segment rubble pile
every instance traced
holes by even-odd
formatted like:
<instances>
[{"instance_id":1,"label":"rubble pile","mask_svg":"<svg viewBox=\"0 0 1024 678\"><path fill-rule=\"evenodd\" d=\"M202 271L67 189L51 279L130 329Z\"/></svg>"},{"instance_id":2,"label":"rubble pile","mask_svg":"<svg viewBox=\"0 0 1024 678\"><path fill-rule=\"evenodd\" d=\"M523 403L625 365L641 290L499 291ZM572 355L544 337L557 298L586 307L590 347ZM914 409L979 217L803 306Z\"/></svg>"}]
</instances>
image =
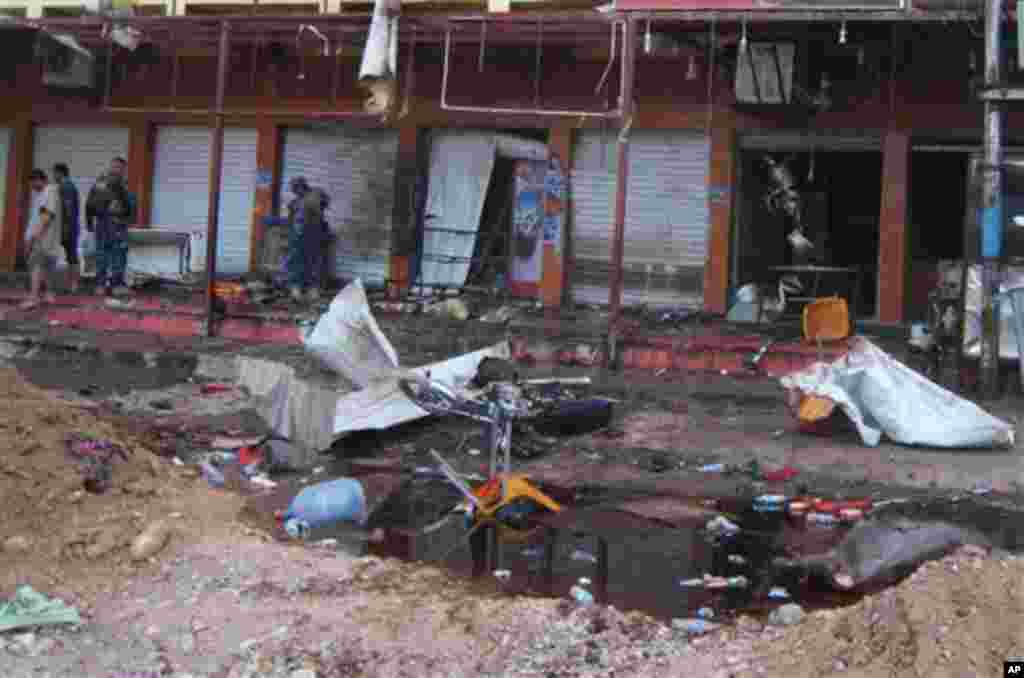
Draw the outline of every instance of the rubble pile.
<instances>
[{"instance_id":1,"label":"rubble pile","mask_svg":"<svg viewBox=\"0 0 1024 678\"><path fill-rule=\"evenodd\" d=\"M90 599L115 587L121 580L172 550L168 546L211 525L219 529L233 524L237 500L226 494L217 495L193 480L194 470L173 466L157 458L140 439L107 420L30 385L14 370L4 370L0 378L0 524L0 597L10 596L19 585L28 585L88 609Z\"/></svg>"}]
</instances>

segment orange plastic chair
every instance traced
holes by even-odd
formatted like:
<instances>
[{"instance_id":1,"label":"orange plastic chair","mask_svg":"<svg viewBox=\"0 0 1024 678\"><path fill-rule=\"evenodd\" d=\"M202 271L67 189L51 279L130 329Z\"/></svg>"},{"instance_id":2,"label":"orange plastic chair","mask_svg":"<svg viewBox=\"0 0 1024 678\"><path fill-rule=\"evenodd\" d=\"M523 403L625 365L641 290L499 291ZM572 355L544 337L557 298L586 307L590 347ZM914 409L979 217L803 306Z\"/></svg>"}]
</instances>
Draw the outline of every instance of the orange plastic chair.
<instances>
[{"instance_id":1,"label":"orange plastic chair","mask_svg":"<svg viewBox=\"0 0 1024 678\"><path fill-rule=\"evenodd\" d=\"M844 340L851 335L851 324L849 311L846 299L836 296L817 299L804 307L803 312L803 333L806 340L815 343Z\"/></svg>"}]
</instances>

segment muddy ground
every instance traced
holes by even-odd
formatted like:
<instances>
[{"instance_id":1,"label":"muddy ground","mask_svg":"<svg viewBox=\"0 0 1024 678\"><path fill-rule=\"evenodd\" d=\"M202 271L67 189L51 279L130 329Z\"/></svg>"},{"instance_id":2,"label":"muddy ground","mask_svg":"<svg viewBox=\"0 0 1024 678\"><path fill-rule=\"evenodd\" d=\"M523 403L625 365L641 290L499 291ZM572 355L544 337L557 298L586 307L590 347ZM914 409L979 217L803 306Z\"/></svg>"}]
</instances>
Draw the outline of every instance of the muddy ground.
<instances>
[{"instance_id":1,"label":"muddy ground","mask_svg":"<svg viewBox=\"0 0 1024 678\"><path fill-rule=\"evenodd\" d=\"M39 356L19 366L29 382L61 392L39 390L12 372L4 373L0 413L1 540L22 539L0 553L0 598L24 582L79 607L86 621L80 628L37 628L0 634L1 675L64 677L146 675L310 678L314 676L811 676L996 675L1006 657L1024 654L1024 563L1011 556L980 557L964 552L924 567L898 586L841 607L813 610L792 627L769 625L765 611L717 615L724 627L705 636L689 636L682 621L602 607L574 611L562 590L551 598L504 587L490 577L475 581L438 566L371 557L357 558L335 549L283 543L274 538L266 510L252 520L252 506L288 498L252 497L241 483L214 490L186 464L218 434L252 433L260 428L242 393L205 395L187 366L85 363L72 356ZM589 437L529 462L532 474L555 484L569 467L591 484L649 488L715 458L715 450L679 450L672 437L679 417L699 417L699 424L773 431L785 424L782 413L766 401L739 397L693 403L688 409L647 401L631 403L624 438ZM460 472L485 473L473 425L430 422L410 426L389 437L367 436L350 443L341 456L393 459L399 466L418 464L424 446L445 449ZM80 491L81 473L65 456L65 436L73 432L116 441L131 452L129 460L113 464L112 488L102 495ZM919 505L944 518L984 523L1006 545L1015 539L1017 517L1005 511L1014 498L970 497L953 502L947 493L921 492ZM755 486L751 476L739 472L735 476L699 478L703 491L717 495L778 490L793 494L809 483L818 492L907 497L908 489L838 481L807 474L781 485ZM145 527L160 519L173 527L168 544L148 560L132 559L131 542ZM282 479L295 488L346 469L346 459L326 460L324 472ZM650 561L660 557L656 551L625 555ZM662 596L684 595L675 588L662 590Z\"/></svg>"}]
</instances>

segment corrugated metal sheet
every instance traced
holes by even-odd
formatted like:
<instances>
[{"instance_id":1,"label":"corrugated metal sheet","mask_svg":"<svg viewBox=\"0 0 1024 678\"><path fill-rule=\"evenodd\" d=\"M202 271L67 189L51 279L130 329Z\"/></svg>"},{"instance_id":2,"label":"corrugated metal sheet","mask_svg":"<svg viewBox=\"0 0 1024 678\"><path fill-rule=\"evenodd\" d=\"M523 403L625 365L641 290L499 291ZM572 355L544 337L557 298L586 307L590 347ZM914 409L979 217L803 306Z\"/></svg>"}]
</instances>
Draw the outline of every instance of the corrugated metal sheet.
<instances>
[{"instance_id":1,"label":"corrugated metal sheet","mask_svg":"<svg viewBox=\"0 0 1024 678\"><path fill-rule=\"evenodd\" d=\"M112 159L119 156L127 158L128 154L130 134L127 128L107 126L38 126L35 130L33 164L51 175L54 164L60 162L68 164L72 179L78 188L82 205L82 216L84 221L84 206L89 192L98 177L107 171ZM129 175L142 169L128 166Z\"/></svg>"},{"instance_id":2,"label":"corrugated metal sheet","mask_svg":"<svg viewBox=\"0 0 1024 678\"><path fill-rule=\"evenodd\" d=\"M206 232L209 206L209 163L210 129L201 127L168 127L158 128L153 185L153 201L152 220L154 226L184 232ZM219 274L236 275L249 271L250 242L257 170L257 131L253 129L230 128L225 130L218 231L217 270Z\"/></svg>"},{"instance_id":3,"label":"corrugated metal sheet","mask_svg":"<svg viewBox=\"0 0 1024 678\"><path fill-rule=\"evenodd\" d=\"M285 133L280 205L287 205L292 198L289 187L292 178L303 175L311 185L325 191L332 201L326 218L336 237L334 250L335 274L343 278L360 278L368 285L382 285L388 278L394 201L394 178L398 148L398 133L392 130L345 129L341 131L315 131L293 127Z\"/></svg>"},{"instance_id":4,"label":"corrugated metal sheet","mask_svg":"<svg viewBox=\"0 0 1024 678\"><path fill-rule=\"evenodd\" d=\"M432 133L427 199L425 208L423 241L419 283L426 286L461 286L465 283L470 267L487 192L496 159L496 142L493 134L466 130L446 131Z\"/></svg>"},{"instance_id":5,"label":"corrugated metal sheet","mask_svg":"<svg viewBox=\"0 0 1024 678\"><path fill-rule=\"evenodd\" d=\"M881 136L874 133L850 133L822 131L812 132L791 131L759 133L739 136L739 146L745 150L780 151L876 151L881 149Z\"/></svg>"},{"instance_id":6,"label":"corrugated metal sheet","mask_svg":"<svg viewBox=\"0 0 1024 678\"><path fill-rule=\"evenodd\" d=\"M699 306L702 302L702 285L708 234L707 177L710 148L706 135L678 132L635 131L630 140L625 247L625 274L623 303L629 305L646 304L652 306ZM615 135L611 133L581 132L574 143L574 160L570 187L572 210L573 294L577 302L607 304L609 291L611 234L614 218L614 202L617 152Z\"/></svg>"}]
</instances>

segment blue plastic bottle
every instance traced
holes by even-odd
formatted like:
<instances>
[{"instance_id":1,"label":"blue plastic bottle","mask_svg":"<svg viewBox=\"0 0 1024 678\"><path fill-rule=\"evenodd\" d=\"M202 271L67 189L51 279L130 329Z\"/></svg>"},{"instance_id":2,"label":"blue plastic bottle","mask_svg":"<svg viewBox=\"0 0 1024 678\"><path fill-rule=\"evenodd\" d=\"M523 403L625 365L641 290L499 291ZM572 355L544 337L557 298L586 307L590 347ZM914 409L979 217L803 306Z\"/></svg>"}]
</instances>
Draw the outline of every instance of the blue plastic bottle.
<instances>
[{"instance_id":1,"label":"blue plastic bottle","mask_svg":"<svg viewBox=\"0 0 1024 678\"><path fill-rule=\"evenodd\" d=\"M343 521L355 522L360 525L365 525L367 519L366 502L363 486L359 481L351 478L341 478L336 480L320 483L303 489L292 501L283 517L286 524L292 520L294 525L301 525L308 529Z\"/></svg>"}]
</instances>

